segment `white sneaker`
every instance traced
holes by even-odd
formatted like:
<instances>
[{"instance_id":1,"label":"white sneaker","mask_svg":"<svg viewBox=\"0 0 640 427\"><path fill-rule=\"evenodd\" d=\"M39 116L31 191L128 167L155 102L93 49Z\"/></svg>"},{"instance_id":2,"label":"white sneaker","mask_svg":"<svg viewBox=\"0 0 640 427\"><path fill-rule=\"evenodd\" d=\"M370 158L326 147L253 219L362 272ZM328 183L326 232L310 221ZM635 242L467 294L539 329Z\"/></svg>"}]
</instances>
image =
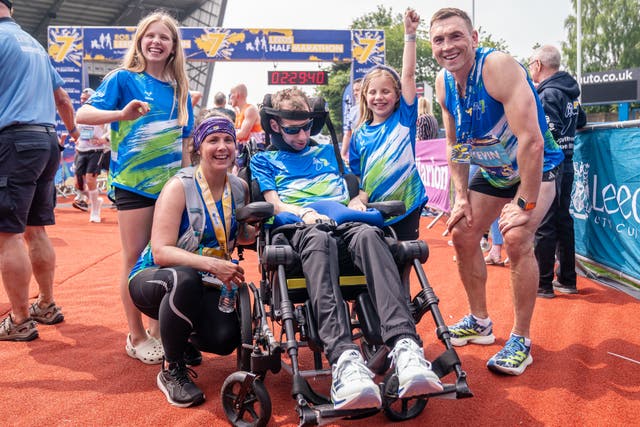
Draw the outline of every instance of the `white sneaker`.
<instances>
[{"instance_id":1,"label":"white sneaker","mask_svg":"<svg viewBox=\"0 0 640 427\"><path fill-rule=\"evenodd\" d=\"M90 219L89 221L93 223L99 223L101 222L101 218L100 214L102 205L103 203L103 199L98 197L97 202L95 207L92 203L91 208Z\"/></svg>"},{"instance_id":2,"label":"white sneaker","mask_svg":"<svg viewBox=\"0 0 640 427\"><path fill-rule=\"evenodd\" d=\"M335 409L346 409L379 408L381 405L381 399L379 387L373 381L374 374L367 368L361 355L357 350L346 350L340 357L337 362L332 368L332 377L331 396Z\"/></svg>"},{"instance_id":3,"label":"white sneaker","mask_svg":"<svg viewBox=\"0 0 640 427\"><path fill-rule=\"evenodd\" d=\"M389 356L392 360L399 381L398 394L398 398L403 398L434 393L443 391L443 387L439 377L435 374L431 368L431 364L425 359L423 349L413 340L409 338L404 338L396 342L396 343Z\"/></svg>"}]
</instances>

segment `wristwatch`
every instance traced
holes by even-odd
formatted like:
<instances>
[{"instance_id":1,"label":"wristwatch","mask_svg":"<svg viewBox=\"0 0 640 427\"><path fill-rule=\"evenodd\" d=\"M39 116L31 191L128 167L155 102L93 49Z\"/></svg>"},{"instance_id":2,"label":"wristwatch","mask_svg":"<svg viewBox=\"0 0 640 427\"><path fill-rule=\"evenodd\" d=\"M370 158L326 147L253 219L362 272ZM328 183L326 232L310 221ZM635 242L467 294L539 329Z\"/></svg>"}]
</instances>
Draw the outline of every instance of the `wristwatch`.
<instances>
[{"instance_id":1,"label":"wristwatch","mask_svg":"<svg viewBox=\"0 0 640 427\"><path fill-rule=\"evenodd\" d=\"M518 198L516 203L518 207L519 207L525 211L529 211L534 209L536 206L536 202L529 202L524 198L521 196Z\"/></svg>"}]
</instances>

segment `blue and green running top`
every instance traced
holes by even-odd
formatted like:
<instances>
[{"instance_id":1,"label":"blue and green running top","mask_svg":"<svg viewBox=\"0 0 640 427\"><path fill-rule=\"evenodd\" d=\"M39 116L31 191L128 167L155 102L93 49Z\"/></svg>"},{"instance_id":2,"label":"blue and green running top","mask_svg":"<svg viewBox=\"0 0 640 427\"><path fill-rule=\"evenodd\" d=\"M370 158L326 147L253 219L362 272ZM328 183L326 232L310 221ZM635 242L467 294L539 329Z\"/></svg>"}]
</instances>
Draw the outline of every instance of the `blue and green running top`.
<instances>
[{"instance_id":1,"label":"blue and green running top","mask_svg":"<svg viewBox=\"0 0 640 427\"><path fill-rule=\"evenodd\" d=\"M451 149L451 161L457 163L471 163L480 166L484 178L496 188L509 188L520 182L517 158L518 141L508 124L503 105L489 95L483 82L482 71L486 57L495 50L488 48L477 48L475 63L468 77L465 96L461 97L457 89L453 75L446 70L444 74L446 107L456 120L456 143ZM537 106L537 119L544 142L544 157L543 172L553 169L563 161L564 156L548 128L544 111L531 79L526 77Z\"/></svg>"},{"instance_id":2,"label":"blue and green running top","mask_svg":"<svg viewBox=\"0 0 640 427\"><path fill-rule=\"evenodd\" d=\"M251 160L250 168L253 178L257 180L261 192L272 190L277 192L282 202L299 206L303 206L314 202L332 200L346 205L349 201L349 195L343 178L340 173L334 149L331 144L321 144L314 146L308 146L297 152L281 150L259 152Z\"/></svg>"},{"instance_id":3,"label":"blue and green running top","mask_svg":"<svg viewBox=\"0 0 640 427\"><path fill-rule=\"evenodd\" d=\"M110 185L147 197L156 199L165 183L181 169L182 151L182 140L190 135L193 125L193 113L190 97L187 101L188 105L189 117L187 125L183 127L178 125L178 103L174 86L169 83L158 80L145 73L135 73L125 70L119 70L107 76L87 103L101 110L121 110L131 101L136 99L149 103L150 110L147 114L133 121L119 121L111 124L111 146Z\"/></svg>"},{"instance_id":4,"label":"blue and green running top","mask_svg":"<svg viewBox=\"0 0 640 427\"><path fill-rule=\"evenodd\" d=\"M369 202L375 202L397 200L405 202L406 214L385 220L385 225L396 223L417 209L421 209L427 201L426 193L415 163L415 152L417 109L417 103L415 99L412 105L408 105L401 96L399 107L382 123L374 125L365 123L355 130L350 143L349 164L352 173L359 177L361 189L368 194Z\"/></svg>"}]
</instances>

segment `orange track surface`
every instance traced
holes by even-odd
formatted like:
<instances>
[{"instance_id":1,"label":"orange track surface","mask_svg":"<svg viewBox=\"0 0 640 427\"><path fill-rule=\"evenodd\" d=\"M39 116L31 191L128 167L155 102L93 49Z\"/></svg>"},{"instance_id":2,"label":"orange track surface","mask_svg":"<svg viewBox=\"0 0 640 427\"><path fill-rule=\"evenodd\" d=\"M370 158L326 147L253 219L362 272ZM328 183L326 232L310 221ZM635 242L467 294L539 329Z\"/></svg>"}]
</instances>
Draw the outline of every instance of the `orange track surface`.
<instances>
[{"instance_id":1,"label":"orange track surface","mask_svg":"<svg viewBox=\"0 0 640 427\"><path fill-rule=\"evenodd\" d=\"M103 208L103 223L90 225L87 213L75 210L66 203L57 208L57 225L48 229L57 253L55 300L63 309L66 321L54 326L39 325L40 339L27 343L0 342L0 406L1 424L15 426L52 425L78 426L225 425L226 420L220 404L219 393L224 379L235 370L235 355L224 357L206 354L202 365L196 368L198 375L196 382L205 392L208 400L200 407L183 409L170 406L155 384L159 366L149 366L128 357L124 351L126 327L117 286L117 274L120 268L119 238L115 210ZM521 377L497 376L486 369L485 363L504 343L513 322L507 268L491 266L489 270L489 309L495 326L496 344L489 346L470 345L457 349L475 398L460 400L431 399L422 415L404 425L459 426L604 426L640 425L640 365L610 353L640 360L640 303L630 296L582 278L577 282L581 294L537 301L532 330L534 362ZM452 257L454 253L441 235L444 227L441 221L431 230L426 229L429 218L424 218L421 238L429 243L431 255L425 266L426 273L440 300L440 309L447 322L453 322L468 312L467 303ZM297 425L298 420L290 394L290 376L283 371L276 375L267 375L266 383L273 405L272 426ZM444 349L436 339L432 318L427 314L418 326L428 357L435 357ZM340 421L340 425L366 426L390 424L385 415L379 414L364 420ZM258 281L255 254L249 253L244 265L250 279ZM0 287L0 314L5 315L10 308L4 289ZM310 381L324 394L328 388L327 378ZM31 296L37 296L36 285L32 283ZM415 294L419 286L414 278L412 285Z\"/></svg>"}]
</instances>

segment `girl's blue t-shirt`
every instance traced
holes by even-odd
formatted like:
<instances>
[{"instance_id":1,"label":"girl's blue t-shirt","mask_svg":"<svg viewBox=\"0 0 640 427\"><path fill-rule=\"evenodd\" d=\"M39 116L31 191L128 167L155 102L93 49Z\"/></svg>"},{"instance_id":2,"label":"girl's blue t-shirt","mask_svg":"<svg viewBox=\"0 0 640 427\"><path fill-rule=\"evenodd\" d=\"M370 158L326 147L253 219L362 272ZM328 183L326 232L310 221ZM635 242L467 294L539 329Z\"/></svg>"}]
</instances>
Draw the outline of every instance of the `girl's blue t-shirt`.
<instances>
[{"instance_id":1,"label":"girl's blue t-shirt","mask_svg":"<svg viewBox=\"0 0 640 427\"><path fill-rule=\"evenodd\" d=\"M350 143L349 164L352 173L359 177L362 190L368 194L370 202L397 200L405 202L406 213L385 221L386 225L396 223L404 218L416 209L422 208L427 200L426 193L415 163L415 152L417 109L417 99L409 106L401 96L399 107L382 123L374 125L365 123L355 130Z\"/></svg>"},{"instance_id":2,"label":"girl's blue t-shirt","mask_svg":"<svg viewBox=\"0 0 640 427\"><path fill-rule=\"evenodd\" d=\"M147 114L133 121L120 121L111 124L111 148L110 181L111 185L147 197L156 199L165 183L181 169L183 138L190 136L193 125L193 112L190 95L187 100L189 116L187 126L178 126L178 107L177 92L174 85L156 79L146 73L136 73L126 70L119 70L107 76L87 103L101 110L121 110L131 101L135 99L147 102L151 108Z\"/></svg>"}]
</instances>

